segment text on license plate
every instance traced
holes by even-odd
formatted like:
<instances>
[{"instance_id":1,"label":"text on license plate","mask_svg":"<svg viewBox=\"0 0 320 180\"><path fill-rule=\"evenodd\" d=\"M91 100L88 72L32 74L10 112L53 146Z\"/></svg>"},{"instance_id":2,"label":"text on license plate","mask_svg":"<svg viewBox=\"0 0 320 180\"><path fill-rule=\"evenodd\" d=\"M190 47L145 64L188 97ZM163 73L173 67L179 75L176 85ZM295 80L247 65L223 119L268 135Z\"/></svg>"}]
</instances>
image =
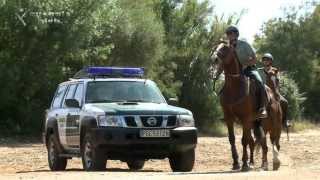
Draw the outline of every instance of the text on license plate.
<instances>
[{"instance_id":1,"label":"text on license plate","mask_svg":"<svg viewBox=\"0 0 320 180\"><path fill-rule=\"evenodd\" d=\"M170 131L166 129L149 130L142 129L144 130L140 130L140 137L170 137Z\"/></svg>"}]
</instances>

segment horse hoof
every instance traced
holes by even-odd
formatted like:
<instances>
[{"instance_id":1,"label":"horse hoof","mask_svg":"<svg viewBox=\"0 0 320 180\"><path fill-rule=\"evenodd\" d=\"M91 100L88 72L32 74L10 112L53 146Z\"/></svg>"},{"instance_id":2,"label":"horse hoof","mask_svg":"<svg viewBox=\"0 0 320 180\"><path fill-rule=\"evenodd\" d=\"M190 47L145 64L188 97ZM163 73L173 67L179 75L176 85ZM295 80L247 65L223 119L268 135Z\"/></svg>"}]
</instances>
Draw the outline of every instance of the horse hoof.
<instances>
[{"instance_id":1,"label":"horse hoof","mask_svg":"<svg viewBox=\"0 0 320 180\"><path fill-rule=\"evenodd\" d=\"M251 170L251 167L247 165L243 165L241 170L242 172L246 172Z\"/></svg>"},{"instance_id":2,"label":"horse hoof","mask_svg":"<svg viewBox=\"0 0 320 180\"><path fill-rule=\"evenodd\" d=\"M273 169L274 171L279 169L281 163L279 162L274 162L273 165Z\"/></svg>"},{"instance_id":3,"label":"horse hoof","mask_svg":"<svg viewBox=\"0 0 320 180\"><path fill-rule=\"evenodd\" d=\"M238 164L233 164L232 170L239 170L240 169L240 165Z\"/></svg>"}]
</instances>

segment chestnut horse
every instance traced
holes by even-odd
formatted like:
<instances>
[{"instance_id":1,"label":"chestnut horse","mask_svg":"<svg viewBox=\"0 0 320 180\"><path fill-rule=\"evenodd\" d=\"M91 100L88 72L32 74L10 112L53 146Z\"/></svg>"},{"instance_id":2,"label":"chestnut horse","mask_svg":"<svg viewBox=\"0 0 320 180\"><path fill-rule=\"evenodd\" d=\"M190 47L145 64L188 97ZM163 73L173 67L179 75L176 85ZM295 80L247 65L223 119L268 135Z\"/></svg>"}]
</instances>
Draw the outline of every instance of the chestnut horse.
<instances>
[{"instance_id":1,"label":"chestnut horse","mask_svg":"<svg viewBox=\"0 0 320 180\"><path fill-rule=\"evenodd\" d=\"M273 170L277 170L279 168L280 164L279 154L280 146L280 142L279 144L281 133L282 125L285 121L286 119L286 107L287 106L283 107L280 102L279 81L277 77L278 75L278 70L273 67L268 70L269 71L263 70L266 75L266 85L271 89L273 93L272 92L273 98L272 96L270 103L267 105L269 106L268 111L269 115L266 119L261 119L262 126L264 131L263 133L265 134L270 133L270 139L272 144L273 154ZM268 150L266 139L265 135L260 138L260 146L261 144L263 150L262 161L262 167L264 170L268 170L267 152ZM272 109L276 110L273 112L269 111Z\"/></svg>"},{"instance_id":2,"label":"chestnut horse","mask_svg":"<svg viewBox=\"0 0 320 180\"><path fill-rule=\"evenodd\" d=\"M235 50L232 46L230 46L225 43L221 43L215 51L216 59L219 63L219 69L224 70L225 80L225 84L220 95L220 101L224 115L224 120L227 126L233 161L233 165L232 169L235 170L240 168L237 151L235 143L234 126L234 122L238 122L242 125L243 133L241 142L243 147L242 164L242 171L248 171L254 163L253 155L255 143L250 131L255 127L255 134L258 142L260 142L264 153L267 151L265 137L263 134L261 124L266 133L270 129L268 121L276 117L274 116L282 112L272 104L267 106L268 114L268 118L262 120L262 124L259 120L256 120L257 112L257 104L258 100L256 95L255 84L253 80L250 81L246 76L242 74L242 68L237 58ZM272 92L268 87L266 92L269 94L269 98L274 99L274 102L276 102ZM268 165L266 156L263 156L263 161L262 166ZM247 148L248 144L250 151L250 161L248 164L248 155ZM277 144L275 138L273 138L273 144ZM278 157L274 158L279 162Z\"/></svg>"}]
</instances>

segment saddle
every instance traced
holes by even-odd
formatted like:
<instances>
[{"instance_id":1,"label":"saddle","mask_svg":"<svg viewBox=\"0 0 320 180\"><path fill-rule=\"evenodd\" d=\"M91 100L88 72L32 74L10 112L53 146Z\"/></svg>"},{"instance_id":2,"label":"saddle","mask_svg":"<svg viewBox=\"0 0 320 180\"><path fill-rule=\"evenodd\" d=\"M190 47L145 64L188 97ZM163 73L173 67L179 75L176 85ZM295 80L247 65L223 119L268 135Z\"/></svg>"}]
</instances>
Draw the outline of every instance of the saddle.
<instances>
[{"instance_id":1,"label":"saddle","mask_svg":"<svg viewBox=\"0 0 320 180\"><path fill-rule=\"evenodd\" d=\"M235 105L241 103L246 97L250 95L254 97L257 97L259 92L256 84L257 84L255 80L248 77L244 75L241 75L240 80L240 87L238 97L237 99L229 100L225 99L225 103L226 102L229 104L233 104ZM265 85L266 91L266 98L267 104L270 104L272 97L269 90L267 89L271 89L269 87ZM223 87L220 93L220 95L223 94L224 88L226 87ZM258 98L254 98L258 100L260 99ZM258 103L257 101L256 103Z\"/></svg>"}]
</instances>

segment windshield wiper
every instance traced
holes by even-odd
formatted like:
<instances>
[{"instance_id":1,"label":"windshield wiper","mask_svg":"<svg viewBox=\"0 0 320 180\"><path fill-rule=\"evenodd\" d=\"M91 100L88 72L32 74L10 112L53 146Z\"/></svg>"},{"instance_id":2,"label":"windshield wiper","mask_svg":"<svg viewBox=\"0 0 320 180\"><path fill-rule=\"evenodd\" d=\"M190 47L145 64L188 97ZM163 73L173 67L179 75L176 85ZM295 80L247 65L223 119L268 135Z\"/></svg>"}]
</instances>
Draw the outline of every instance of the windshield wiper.
<instances>
[{"instance_id":1,"label":"windshield wiper","mask_svg":"<svg viewBox=\"0 0 320 180\"><path fill-rule=\"evenodd\" d=\"M129 100L126 102L140 102L151 103L155 103L159 104L160 102L153 101L140 99L132 99L134 100Z\"/></svg>"},{"instance_id":2,"label":"windshield wiper","mask_svg":"<svg viewBox=\"0 0 320 180\"><path fill-rule=\"evenodd\" d=\"M142 99L131 99L133 100L128 100L125 102L150 102Z\"/></svg>"},{"instance_id":3,"label":"windshield wiper","mask_svg":"<svg viewBox=\"0 0 320 180\"><path fill-rule=\"evenodd\" d=\"M88 103L108 103L121 102L125 102L127 101L119 100L91 100L93 101L88 101Z\"/></svg>"}]
</instances>

